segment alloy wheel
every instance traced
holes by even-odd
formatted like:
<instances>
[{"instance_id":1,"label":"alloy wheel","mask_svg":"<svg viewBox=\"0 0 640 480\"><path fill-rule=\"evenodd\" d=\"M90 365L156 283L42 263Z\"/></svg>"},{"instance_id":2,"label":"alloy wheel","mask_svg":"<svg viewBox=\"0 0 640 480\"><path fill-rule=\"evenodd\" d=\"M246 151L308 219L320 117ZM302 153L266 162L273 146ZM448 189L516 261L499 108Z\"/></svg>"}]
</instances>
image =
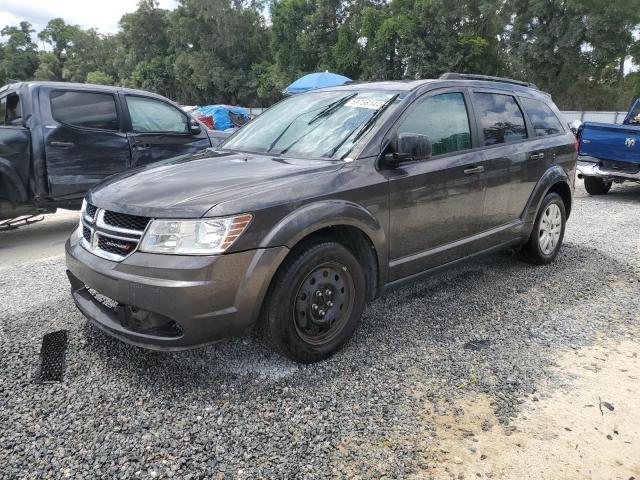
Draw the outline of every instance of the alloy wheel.
<instances>
[{"instance_id":1,"label":"alloy wheel","mask_svg":"<svg viewBox=\"0 0 640 480\"><path fill-rule=\"evenodd\" d=\"M541 218L539 228L539 244L541 252L547 256L552 255L557 246L562 232L562 214L560 208L554 203L549 203Z\"/></svg>"}]
</instances>

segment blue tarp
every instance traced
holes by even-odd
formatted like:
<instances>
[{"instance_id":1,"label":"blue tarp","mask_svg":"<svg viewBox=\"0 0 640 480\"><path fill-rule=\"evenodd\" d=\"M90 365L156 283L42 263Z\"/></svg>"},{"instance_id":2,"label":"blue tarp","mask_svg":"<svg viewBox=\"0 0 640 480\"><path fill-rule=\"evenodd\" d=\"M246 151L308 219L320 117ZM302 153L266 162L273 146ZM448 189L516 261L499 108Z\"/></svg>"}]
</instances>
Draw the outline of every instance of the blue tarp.
<instances>
[{"instance_id":1,"label":"blue tarp","mask_svg":"<svg viewBox=\"0 0 640 480\"><path fill-rule=\"evenodd\" d=\"M225 105L207 105L200 107L195 111L196 115L211 115L214 122L214 126L216 130L225 130L234 126L229 117L229 112L244 116L248 121L249 115L248 109L241 107Z\"/></svg>"},{"instance_id":2,"label":"blue tarp","mask_svg":"<svg viewBox=\"0 0 640 480\"><path fill-rule=\"evenodd\" d=\"M295 93L300 93L315 89L341 85L351 80L350 78L337 74L333 73L326 71L328 72L318 72L306 75L300 78L288 86L284 91L284 93L294 94Z\"/></svg>"}]
</instances>

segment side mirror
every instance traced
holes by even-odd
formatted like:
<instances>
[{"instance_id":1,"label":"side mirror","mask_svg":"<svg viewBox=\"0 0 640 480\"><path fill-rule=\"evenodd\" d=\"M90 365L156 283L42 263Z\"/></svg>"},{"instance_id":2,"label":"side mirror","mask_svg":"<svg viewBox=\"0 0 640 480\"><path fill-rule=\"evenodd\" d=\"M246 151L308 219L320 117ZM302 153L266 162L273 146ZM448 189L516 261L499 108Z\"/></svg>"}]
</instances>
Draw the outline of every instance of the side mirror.
<instances>
[{"instance_id":1,"label":"side mirror","mask_svg":"<svg viewBox=\"0 0 640 480\"><path fill-rule=\"evenodd\" d=\"M398 135L395 143L395 147L392 153L388 153L384 156L385 164L392 168L398 167L401 163L427 159L432 156L432 143L430 138L426 135L411 133L404 133Z\"/></svg>"},{"instance_id":2,"label":"side mirror","mask_svg":"<svg viewBox=\"0 0 640 480\"><path fill-rule=\"evenodd\" d=\"M202 131L199 123L194 119L190 119L189 124L189 130L191 134L198 134Z\"/></svg>"}]
</instances>

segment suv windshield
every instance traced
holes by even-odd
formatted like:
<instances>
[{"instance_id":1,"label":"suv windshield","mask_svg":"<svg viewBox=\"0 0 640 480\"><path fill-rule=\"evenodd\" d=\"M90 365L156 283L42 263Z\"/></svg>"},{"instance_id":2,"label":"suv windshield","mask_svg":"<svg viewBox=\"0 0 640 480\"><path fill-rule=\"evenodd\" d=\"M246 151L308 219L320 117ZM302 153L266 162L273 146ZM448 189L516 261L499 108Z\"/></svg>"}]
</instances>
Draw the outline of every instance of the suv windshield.
<instances>
[{"instance_id":1,"label":"suv windshield","mask_svg":"<svg viewBox=\"0 0 640 480\"><path fill-rule=\"evenodd\" d=\"M396 92L380 91L351 92L347 91L323 91L294 96L271 107L220 146L225 149L263 153L282 154L312 158L323 158L338 159L347 155L358 140L376 120L380 114L397 96Z\"/></svg>"}]
</instances>

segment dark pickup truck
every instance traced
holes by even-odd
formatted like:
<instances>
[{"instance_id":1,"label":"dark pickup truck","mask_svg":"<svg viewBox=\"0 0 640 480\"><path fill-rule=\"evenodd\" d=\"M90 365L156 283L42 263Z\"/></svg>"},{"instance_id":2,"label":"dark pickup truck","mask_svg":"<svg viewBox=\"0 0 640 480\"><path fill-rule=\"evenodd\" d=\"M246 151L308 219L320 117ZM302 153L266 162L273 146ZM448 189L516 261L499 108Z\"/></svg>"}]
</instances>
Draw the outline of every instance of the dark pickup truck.
<instances>
[{"instance_id":1,"label":"dark pickup truck","mask_svg":"<svg viewBox=\"0 0 640 480\"><path fill-rule=\"evenodd\" d=\"M152 93L124 88L93 85L52 82L25 82L11 84L0 88L0 222L22 216L55 211L57 207L79 209L85 194L89 188L111 175L160 160L198 151L219 143L210 138L208 130L166 98Z\"/></svg>"}]
</instances>

